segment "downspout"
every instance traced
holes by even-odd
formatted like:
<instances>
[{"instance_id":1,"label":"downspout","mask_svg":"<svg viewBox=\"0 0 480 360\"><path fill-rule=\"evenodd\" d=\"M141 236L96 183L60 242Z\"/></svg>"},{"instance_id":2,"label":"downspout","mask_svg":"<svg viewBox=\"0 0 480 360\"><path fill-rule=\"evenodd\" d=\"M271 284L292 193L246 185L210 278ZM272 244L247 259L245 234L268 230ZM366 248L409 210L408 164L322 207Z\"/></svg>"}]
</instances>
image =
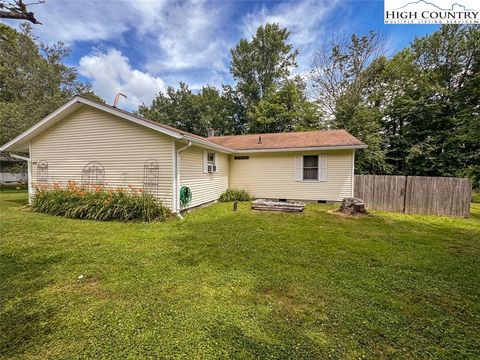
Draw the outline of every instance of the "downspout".
<instances>
[{"instance_id":1,"label":"downspout","mask_svg":"<svg viewBox=\"0 0 480 360\"><path fill-rule=\"evenodd\" d=\"M352 172L351 193L351 197L355 197L355 187L354 189L355 181L355 149L353 149L352 152Z\"/></svg>"},{"instance_id":2,"label":"downspout","mask_svg":"<svg viewBox=\"0 0 480 360\"><path fill-rule=\"evenodd\" d=\"M192 142L188 141L187 145L181 148L176 151L176 165L175 174L176 184L175 188L176 194L175 198L176 200L175 209L174 209L177 214L178 214L181 219L182 217L180 213L180 202L179 198L180 198L178 194L180 181L180 153L192 146Z\"/></svg>"},{"instance_id":3,"label":"downspout","mask_svg":"<svg viewBox=\"0 0 480 360\"><path fill-rule=\"evenodd\" d=\"M14 154L10 153L8 154L13 158L19 159L20 160L27 161L28 171L28 180L27 178L28 184L28 200L29 204L31 204L32 198L32 165L31 158L29 158Z\"/></svg>"}]
</instances>

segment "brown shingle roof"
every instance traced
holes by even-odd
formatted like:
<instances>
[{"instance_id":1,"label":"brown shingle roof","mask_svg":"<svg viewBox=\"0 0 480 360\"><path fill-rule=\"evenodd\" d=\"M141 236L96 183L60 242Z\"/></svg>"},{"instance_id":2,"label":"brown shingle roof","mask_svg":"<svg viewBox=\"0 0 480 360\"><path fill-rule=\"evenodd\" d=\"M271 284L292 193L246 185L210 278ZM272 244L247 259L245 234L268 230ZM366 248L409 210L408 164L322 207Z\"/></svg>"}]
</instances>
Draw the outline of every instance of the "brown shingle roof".
<instances>
[{"instance_id":1,"label":"brown shingle roof","mask_svg":"<svg viewBox=\"0 0 480 360\"><path fill-rule=\"evenodd\" d=\"M207 139L217 144L237 150L283 149L294 148L352 146L366 145L345 130L325 130L323 131L312 131L298 132L280 133L258 134L223 136L211 137Z\"/></svg>"}]
</instances>

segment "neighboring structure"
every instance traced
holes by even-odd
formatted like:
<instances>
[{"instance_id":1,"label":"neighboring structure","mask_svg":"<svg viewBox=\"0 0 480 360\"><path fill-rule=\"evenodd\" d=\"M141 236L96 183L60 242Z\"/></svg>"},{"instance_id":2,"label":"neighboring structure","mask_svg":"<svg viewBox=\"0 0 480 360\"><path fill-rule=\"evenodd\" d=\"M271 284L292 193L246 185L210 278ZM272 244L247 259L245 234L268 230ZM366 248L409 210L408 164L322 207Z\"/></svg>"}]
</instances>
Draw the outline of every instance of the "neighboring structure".
<instances>
[{"instance_id":1,"label":"neighboring structure","mask_svg":"<svg viewBox=\"0 0 480 360\"><path fill-rule=\"evenodd\" d=\"M1 147L0 151L29 153L29 194L33 193L35 184L59 183L64 186L71 179L85 186L127 187L132 186L150 192L175 212L215 201L228 188L241 188L249 190L256 198L264 198L315 201L338 201L353 195L354 167L354 151L367 146L344 130L210 137L206 138L147 120L125 111L81 97L77 96L14 139ZM193 193L192 202L181 208L178 193L181 186L188 186Z\"/></svg>"},{"instance_id":2,"label":"neighboring structure","mask_svg":"<svg viewBox=\"0 0 480 360\"><path fill-rule=\"evenodd\" d=\"M0 153L0 185L7 185L23 183L25 184L27 181L27 173L25 169L22 165L23 160L16 159L12 157L5 153Z\"/></svg>"}]
</instances>

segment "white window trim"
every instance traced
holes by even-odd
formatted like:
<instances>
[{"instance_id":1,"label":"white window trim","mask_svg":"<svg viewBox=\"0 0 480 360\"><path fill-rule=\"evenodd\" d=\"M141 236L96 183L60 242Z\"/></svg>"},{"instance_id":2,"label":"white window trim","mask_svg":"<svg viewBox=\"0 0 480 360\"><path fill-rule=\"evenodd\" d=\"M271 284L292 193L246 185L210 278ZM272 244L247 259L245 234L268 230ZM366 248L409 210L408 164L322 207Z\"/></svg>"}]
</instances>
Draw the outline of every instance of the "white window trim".
<instances>
[{"instance_id":1,"label":"white window trim","mask_svg":"<svg viewBox=\"0 0 480 360\"><path fill-rule=\"evenodd\" d=\"M295 175L295 181L298 182L314 183L317 182L328 182L328 155L325 154L317 155L302 154L294 157ZM317 179L303 179L304 167L304 156L318 156L318 168ZM325 166L321 166L323 162Z\"/></svg>"},{"instance_id":2,"label":"white window trim","mask_svg":"<svg viewBox=\"0 0 480 360\"><path fill-rule=\"evenodd\" d=\"M217 153L212 151L204 151L203 154L203 172L206 174L214 174L218 172L217 155ZM214 165L215 167L215 171L212 172L208 172L208 165ZM214 158L213 162L209 161L208 160L208 156L209 154L213 154Z\"/></svg>"}]
</instances>

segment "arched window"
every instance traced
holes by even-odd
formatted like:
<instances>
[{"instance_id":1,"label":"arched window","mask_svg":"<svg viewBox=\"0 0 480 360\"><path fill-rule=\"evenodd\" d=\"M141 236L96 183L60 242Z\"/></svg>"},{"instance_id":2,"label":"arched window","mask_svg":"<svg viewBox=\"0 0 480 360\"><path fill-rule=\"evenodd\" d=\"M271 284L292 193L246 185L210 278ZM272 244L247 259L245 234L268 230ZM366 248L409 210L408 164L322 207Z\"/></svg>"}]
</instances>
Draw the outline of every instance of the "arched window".
<instances>
[{"instance_id":1,"label":"arched window","mask_svg":"<svg viewBox=\"0 0 480 360\"><path fill-rule=\"evenodd\" d=\"M37 182L42 183L47 183L48 181L48 162L45 160L39 160L37 164Z\"/></svg>"},{"instance_id":2,"label":"arched window","mask_svg":"<svg viewBox=\"0 0 480 360\"><path fill-rule=\"evenodd\" d=\"M84 186L104 185L105 172L104 168L100 162L93 161L88 163L83 167L82 171L82 175L81 184Z\"/></svg>"},{"instance_id":3,"label":"arched window","mask_svg":"<svg viewBox=\"0 0 480 360\"><path fill-rule=\"evenodd\" d=\"M152 158L147 160L144 164L144 191L153 195L156 196L158 195L159 171L159 165L157 160Z\"/></svg>"}]
</instances>

